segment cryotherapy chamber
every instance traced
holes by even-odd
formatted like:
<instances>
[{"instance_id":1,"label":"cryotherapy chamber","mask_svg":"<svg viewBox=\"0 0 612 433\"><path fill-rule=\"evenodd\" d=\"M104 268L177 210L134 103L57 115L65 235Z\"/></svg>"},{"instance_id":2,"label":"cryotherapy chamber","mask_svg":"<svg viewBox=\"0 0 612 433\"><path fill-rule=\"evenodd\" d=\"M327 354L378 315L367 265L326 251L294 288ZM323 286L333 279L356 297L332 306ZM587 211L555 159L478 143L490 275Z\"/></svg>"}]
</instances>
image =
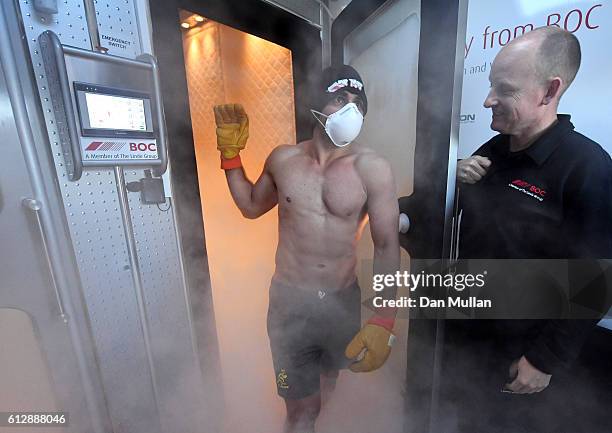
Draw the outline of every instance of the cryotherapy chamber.
<instances>
[{"instance_id":1,"label":"cryotherapy chamber","mask_svg":"<svg viewBox=\"0 0 612 433\"><path fill-rule=\"evenodd\" d=\"M194 233L204 227L206 238L183 236L184 244L196 251L205 241L219 350L228 431L241 431L245 426L261 425L268 429L279 428L285 409L275 392L272 366L265 326L269 280L274 271L274 252L277 240L275 211L255 221L245 221L231 200L223 172L219 170L212 105L226 103L242 103L250 118L250 135L246 150L241 153L248 177L257 177L269 152L281 143L294 143L310 137L312 126L305 93L310 74L315 76L324 64L345 62L356 66L365 79L370 107L362 133L358 139L371 146L392 162L399 196L413 194L413 207L421 209L422 221L431 221L421 233L420 245L432 258L442 254L447 206L448 161L453 159L450 137L459 123L452 122L457 44L457 26L464 6L402 0L380 1L332 1L318 20L319 12L309 16L305 1L302 10L288 2L258 2L176 0L151 4L153 37L160 66L168 132L174 144L170 149L170 165L182 168L172 174L176 184L182 185L176 191L182 232ZM340 397L330 402L328 417L320 419L320 426L336 432L368 430L404 431L406 363L409 355L407 344L407 317L400 317L400 338L386 369L369 375L341 375L337 391ZM359 245L359 278L370 287L372 250L367 228ZM421 32L422 26L443 22L447 31L436 36ZM365 389L386 410L362 404ZM431 47L451 60L441 68ZM362 416L347 419L357 406ZM409 256L403 255L403 266L409 266ZM364 307L362 318L371 313ZM377 128L383 121L389 128Z\"/></svg>"},{"instance_id":2,"label":"cryotherapy chamber","mask_svg":"<svg viewBox=\"0 0 612 433\"><path fill-rule=\"evenodd\" d=\"M393 162L400 195L420 192L418 171L427 168L445 186L448 156L431 161L417 144L431 119L420 117L418 96L430 91L418 78L431 64L421 46L432 43L420 27L436 18L437 6L407 0L331 2L326 10L316 2L220 1L73 1L4 1L2 22L12 36L2 41L3 102L9 121L1 126L13 145L1 165L0 217L3 225L2 275L0 319L11 345L1 356L11 375L0 376L9 392L2 395L2 407L24 410L68 410L71 431L128 432L219 431L244 431L246 426L276 427L282 420L284 407L275 394L264 319L276 237L275 215L247 224L228 203L210 133L212 104L242 100L252 119L252 134L244 160L249 173L255 173L272 147L302 140L312 133L306 89L310 77L331 61L351 63L363 71L372 105L372 127L361 137ZM389 362L389 369L369 376L342 375L338 391L344 398L332 403L326 424L336 431L356 431L367 425L402 432L405 412L403 393L407 354L405 333ZM445 198L443 188L433 193L437 200L431 232L442 239ZM359 279L370 279L371 241L365 236L358 248L365 264L359 268ZM374 125L383 119L388 102L401 121L379 136ZM365 389L388 410L382 427L378 406L362 404ZM444 112L446 138L437 143L447 152L451 113ZM444 90L452 89L454 69L444 70ZM155 83L155 62L145 54L154 54L159 66L160 96ZM357 407L362 414L348 423L346 415ZM168 171L166 167L163 138L167 137ZM400 46L405 56L398 62L394 55ZM452 9L448 19L457 21L458 9ZM394 154L393 140L403 143Z\"/></svg>"}]
</instances>

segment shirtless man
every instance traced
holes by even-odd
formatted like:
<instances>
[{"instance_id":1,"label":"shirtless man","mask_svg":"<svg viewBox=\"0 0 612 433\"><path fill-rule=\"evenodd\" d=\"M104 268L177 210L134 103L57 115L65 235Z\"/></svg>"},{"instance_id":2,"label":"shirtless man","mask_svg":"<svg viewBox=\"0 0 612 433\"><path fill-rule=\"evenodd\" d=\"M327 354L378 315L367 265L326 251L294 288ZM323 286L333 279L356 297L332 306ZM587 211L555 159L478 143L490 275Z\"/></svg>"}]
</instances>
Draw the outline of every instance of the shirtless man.
<instances>
[{"instance_id":1,"label":"shirtless man","mask_svg":"<svg viewBox=\"0 0 612 433\"><path fill-rule=\"evenodd\" d=\"M248 118L240 104L215 106L218 146L230 190L235 203L246 218L257 218L278 205L279 239L276 256L276 270L271 282L267 326L273 358L278 394L285 399L287 413L285 433L312 432L321 407L321 390L332 391L340 369L349 367L353 371L370 371L380 367L388 357L393 336L392 331L396 311L392 309L379 309L361 330L360 309L361 298L356 279L356 245L368 218L374 245L374 274L395 273L399 268L398 209L394 182L389 163L369 149L357 144L348 145L359 133L368 105L361 77L351 66L323 70L319 86L315 90L317 111L311 110L316 119L312 138L294 145L279 145L268 156L262 173L254 184L247 178L240 162L239 151L244 148L248 134ZM382 295L394 298L396 289L392 288ZM365 349L365 357L358 358Z\"/></svg>"}]
</instances>

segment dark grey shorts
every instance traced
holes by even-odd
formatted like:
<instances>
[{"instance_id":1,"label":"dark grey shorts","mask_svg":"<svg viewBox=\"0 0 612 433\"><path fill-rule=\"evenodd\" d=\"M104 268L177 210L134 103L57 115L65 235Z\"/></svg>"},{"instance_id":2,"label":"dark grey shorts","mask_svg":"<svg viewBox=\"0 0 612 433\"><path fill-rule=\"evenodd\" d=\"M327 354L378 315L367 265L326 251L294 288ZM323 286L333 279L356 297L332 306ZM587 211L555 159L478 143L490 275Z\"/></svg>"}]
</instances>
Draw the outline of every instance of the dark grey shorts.
<instances>
[{"instance_id":1,"label":"dark grey shorts","mask_svg":"<svg viewBox=\"0 0 612 433\"><path fill-rule=\"evenodd\" d=\"M345 357L344 352L346 347L361 327L360 313L361 303L360 289L357 282L346 288L340 290L334 289L308 290L276 283L273 281L270 288L270 300L267 318L267 330L269 336L278 394L286 399L301 399L319 391L321 372L346 368L351 361Z\"/></svg>"}]
</instances>

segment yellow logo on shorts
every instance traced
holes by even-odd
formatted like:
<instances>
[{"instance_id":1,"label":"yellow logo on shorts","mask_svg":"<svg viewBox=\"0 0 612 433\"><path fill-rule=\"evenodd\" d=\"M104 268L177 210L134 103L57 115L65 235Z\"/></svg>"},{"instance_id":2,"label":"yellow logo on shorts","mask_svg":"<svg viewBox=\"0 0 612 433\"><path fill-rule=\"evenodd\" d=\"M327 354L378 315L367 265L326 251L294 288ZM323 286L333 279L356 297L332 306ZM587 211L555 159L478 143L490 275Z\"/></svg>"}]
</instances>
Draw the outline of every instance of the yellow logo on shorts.
<instances>
[{"instance_id":1,"label":"yellow logo on shorts","mask_svg":"<svg viewBox=\"0 0 612 433\"><path fill-rule=\"evenodd\" d=\"M285 370L286 369L281 369L281 370L277 377L277 386L280 388L284 389L288 389L290 387L287 383L288 376Z\"/></svg>"}]
</instances>

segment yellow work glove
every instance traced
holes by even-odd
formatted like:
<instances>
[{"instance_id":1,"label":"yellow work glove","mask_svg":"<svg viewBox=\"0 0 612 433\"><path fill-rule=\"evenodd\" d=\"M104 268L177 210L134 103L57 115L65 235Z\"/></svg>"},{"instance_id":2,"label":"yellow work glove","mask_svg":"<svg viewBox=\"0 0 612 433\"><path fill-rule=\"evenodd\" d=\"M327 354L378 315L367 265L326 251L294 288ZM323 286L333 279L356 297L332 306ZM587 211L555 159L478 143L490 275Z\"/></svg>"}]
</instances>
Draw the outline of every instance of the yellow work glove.
<instances>
[{"instance_id":1,"label":"yellow work glove","mask_svg":"<svg viewBox=\"0 0 612 433\"><path fill-rule=\"evenodd\" d=\"M221 153L222 157L227 160L236 157L242 149L244 149L249 135L248 131L249 127L248 117L242 105L238 104L227 104L214 106L215 122L216 122L217 148Z\"/></svg>"},{"instance_id":2,"label":"yellow work glove","mask_svg":"<svg viewBox=\"0 0 612 433\"><path fill-rule=\"evenodd\" d=\"M395 336L388 327L382 326L379 324L369 323L377 321L371 319L357 334L348 345L345 351L346 358L356 359L365 348L365 354L362 359L350 365L349 369L354 372L367 372L375 370L381 367L385 362L389 356Z\"/></svg>"}]
</instances>

